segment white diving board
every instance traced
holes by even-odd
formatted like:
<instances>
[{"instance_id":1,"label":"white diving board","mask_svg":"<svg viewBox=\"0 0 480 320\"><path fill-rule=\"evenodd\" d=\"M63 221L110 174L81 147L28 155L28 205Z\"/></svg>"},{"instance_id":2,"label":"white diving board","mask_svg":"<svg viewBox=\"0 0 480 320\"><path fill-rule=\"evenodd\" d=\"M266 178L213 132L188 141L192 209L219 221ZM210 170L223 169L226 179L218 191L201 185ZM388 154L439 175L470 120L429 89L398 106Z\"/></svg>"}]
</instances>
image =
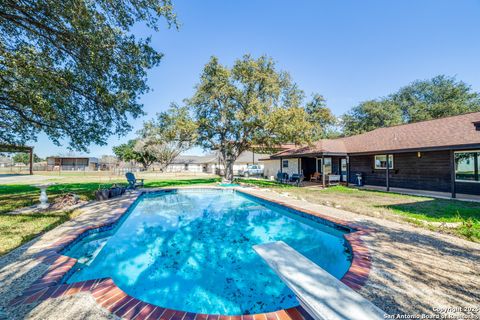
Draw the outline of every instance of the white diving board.
<instances>
[{"instance_id":1,"label":"white diving board","mask_svg":"<svg viewBox=\"0 0 480 320\"><path fill-rule=\"evenodd\" d=\"M252 246L253 248L277 274L289 288L293 291L303 308L316 320L335 320L344 319L367 320L384 319L384 312L352 289L333 276L282 241Z\"/></svg>"}]
</instances>

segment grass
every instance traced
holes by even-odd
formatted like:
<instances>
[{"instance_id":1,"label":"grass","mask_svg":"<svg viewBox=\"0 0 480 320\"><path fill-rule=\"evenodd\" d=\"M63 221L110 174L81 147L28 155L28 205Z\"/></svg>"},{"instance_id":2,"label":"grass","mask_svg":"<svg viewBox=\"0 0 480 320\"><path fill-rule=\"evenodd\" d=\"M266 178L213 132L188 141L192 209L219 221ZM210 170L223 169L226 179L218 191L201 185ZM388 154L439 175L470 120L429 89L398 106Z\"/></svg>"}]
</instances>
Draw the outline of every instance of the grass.
<instances>
[{"instance_id":1,"label":"grass","mask_svg":"<svg viewBox=\"0 0 480 320\"><path fill-rule=\"evenodd\" d=\"M78 215L78 211L54 212L23 214L12 215L7 213L13 210L33 205L39 202L39 189L29 185L0 185L0 256L27 242L41 233L48 231ZM61 183L52 186L47 189L47 193L50 201L63 194L71 192L77 194L81 199L86 200L94 199L94 192L100 188L110 187L116 181L112 181L108 183L89 182L79 183ZM194 179L172 180L158 180L146 181L145 187L150 188L202 184L211 184L221 180L218 178L198 178Z\"/></svg>"},{"instance_id":2,"label":"grass","mask_svg":"<svg viewBox=\"0 0 480 320\"><path fill-rule=\"evenodd\" d=\"M300 188L282 185L273 181L249 179L240 179L239 182L265 187L294 195L298 198L306 200L310 202L339 208L356 213L412 223L430 229L449 233L475 241L480 242L480 203L406 195L376 191L362 190L341 186L337 186L324 189L312 188ZM441 223L450 223L448 227Z\"/></svg>"},{"instance_id":3,"label":"grass","mask_svg":"<svg viewBox=\"0 0 480 320\"><path fill-rule=\"evenodd\" d=\"M69 212L40 213L30 214L8 215L0 214L0 256L31 240L41 233L48 231L78 215L79 211Z\"/></svg>"}]
</instances>

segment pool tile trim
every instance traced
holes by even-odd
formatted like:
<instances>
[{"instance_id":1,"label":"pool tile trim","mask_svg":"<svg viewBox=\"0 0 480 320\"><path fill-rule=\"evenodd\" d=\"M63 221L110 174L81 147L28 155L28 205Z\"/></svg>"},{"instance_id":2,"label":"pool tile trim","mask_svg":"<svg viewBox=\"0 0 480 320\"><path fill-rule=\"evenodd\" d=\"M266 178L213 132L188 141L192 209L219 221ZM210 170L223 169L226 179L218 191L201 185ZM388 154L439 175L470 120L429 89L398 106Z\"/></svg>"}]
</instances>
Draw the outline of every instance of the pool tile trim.
<instances>
[{"instance_id":1,"label":"pool tile trim","mask_svg":"<svg viewBox=\"0 0 480 320\"><path fill-rule=\"evenodd\" d=\"M22 294L9 302L9 306L13 307L40 302L52 298L56 298L85 292L89 292L99 305L122 319L139 320L155 319L166 320L312 320L311 316L300 306L268 313L233 316L193 313L165 308L142 301L123 292L114 282L111 278L106 278L77 282L70 284L61 283L63 279L72 269L78 260L61 254L65 248L86 236L95 229L111 229L129 210L141 195L152 191L144 191L131 198L122 207L112 211L113 216L109 218L104 222L76 228L35 255L38 261L49 266L45 273L28 287ZM303 208L256 193L252 193L244 189L240 190L234 188L239 192L286 208L301 213L318 218L326 222L346 227L353 231L343 236L353 255L351 266L341 280L346 285L357 292L366 284L371 267L371 260L370 251L360 237L373 230L343 220L320 214L315 211ZM170 192L175 189L161 189Z\"/></svg>"}]
</instances>

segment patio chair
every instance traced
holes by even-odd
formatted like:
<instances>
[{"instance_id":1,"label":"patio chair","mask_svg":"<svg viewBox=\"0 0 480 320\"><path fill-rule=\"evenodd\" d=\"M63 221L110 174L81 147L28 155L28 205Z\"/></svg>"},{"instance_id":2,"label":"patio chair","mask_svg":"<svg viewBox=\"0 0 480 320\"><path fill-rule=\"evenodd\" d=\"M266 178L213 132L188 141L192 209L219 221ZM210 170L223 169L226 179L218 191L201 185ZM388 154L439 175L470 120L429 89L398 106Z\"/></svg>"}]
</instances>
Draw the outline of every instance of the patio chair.
<instances>
[{"instance_id":1,"label":"patio chair","mask_svg":"<svg viewBox=\"0 0 480 320\"><path fill-rule=\"evenodd\" d=\"M313 182L317 182L321 180L321 174L318 172L314 172L310 177L310 181Z\"/></svg>"},{"instance_id":2,"label":"patio chair","mask_svg":"<svg viewBox=\"0 0 480 320\"><path fill-rule=\"evenodd\" d=\"M278 170L276 177L276 181L280 183L283 183L283 173L279 171Z\"/></svg>"},{"instance_id":3,"label":"patio chair","mask_svg":"<svg viewBox=\"0 0 480 320\"><path fill-rule=\"evenodd\" d=\"M134 174L130 172L127 172L126 174L126 178L129 184L128 189L135 189L138 187L143 187L144 185L144 179L136 179Z\"/></svg>"},{"instance_id":4,"label":"patio chair","mask_svg":"<svg viewBox=\"0 0 480 320\"><path fill-rule=\"evenodd\" d=\"M276 178L277 182L282 183L287 183L289 179L289 177L288 173L281 172L279 171Z\"/></svg>"},{"instance_id":5,"label":"patio chair","mask_svg":"<svg viewBox=\"0 0 480 320\"><path fill-rule=\"evenodd\" d=\"M303 174L292 174L292 175L289 180L289 182L298 186L300 186L304 178Z\"/></svg>"}]
</instances>

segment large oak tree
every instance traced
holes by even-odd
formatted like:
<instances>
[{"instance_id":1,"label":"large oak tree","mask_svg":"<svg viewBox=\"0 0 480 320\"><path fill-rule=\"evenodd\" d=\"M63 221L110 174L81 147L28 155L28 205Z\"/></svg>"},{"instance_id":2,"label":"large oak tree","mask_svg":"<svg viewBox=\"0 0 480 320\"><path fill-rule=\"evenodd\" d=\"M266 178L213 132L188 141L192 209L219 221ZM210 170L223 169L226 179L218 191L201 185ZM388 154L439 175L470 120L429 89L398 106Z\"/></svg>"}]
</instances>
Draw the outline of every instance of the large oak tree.
<instances>
[{"instance_id":1,"label":"large oak tree","mask_svg":"<svg viewBox=\"0 0 480 320\"><path fill-rule=\"evenodd\" d=\"M170 0L64 0L60 1L42 0L2 0L0 4L0 144L21 144L34 139L42 130L58 145L62 139L67 139L71 148L85 151L89 144L105 144L107 137L113 134L121 134L130 129L128 117L136 117L142 114L142 106L138 101L139 96L147 91L146 71L158 64L162 56L151 47L149 39L138 39L129 32L135 23L141 23L155 30L159 28L159 19L163 17L169 25L177 25Z\"/></svg>"},{"instance_id":2,"label":"large oak tree","mask_svg":"<svg viewBox=\"0 0 480 320\"><path fill-rule=\"evenodd\" d=\"M225 178L231 181L233 177L233 164L241 153L254 147L273 148L282 143L289 142L299 144L308 143L312 141L320 131L321 121L311 121L313 116L317 119L324 110L318 101L310 103L309 113L303 104L304 94L291 79L288 73L277 70L274 61L266 56L262 56L256 59L246 54L242 59L237 60L231 68L224 66L214 56L205 66L195 93L187 102L192 112L197 125L198 142L204 149L216 151L220 154L225 170Z\"/></svg>"}]
</instances>

